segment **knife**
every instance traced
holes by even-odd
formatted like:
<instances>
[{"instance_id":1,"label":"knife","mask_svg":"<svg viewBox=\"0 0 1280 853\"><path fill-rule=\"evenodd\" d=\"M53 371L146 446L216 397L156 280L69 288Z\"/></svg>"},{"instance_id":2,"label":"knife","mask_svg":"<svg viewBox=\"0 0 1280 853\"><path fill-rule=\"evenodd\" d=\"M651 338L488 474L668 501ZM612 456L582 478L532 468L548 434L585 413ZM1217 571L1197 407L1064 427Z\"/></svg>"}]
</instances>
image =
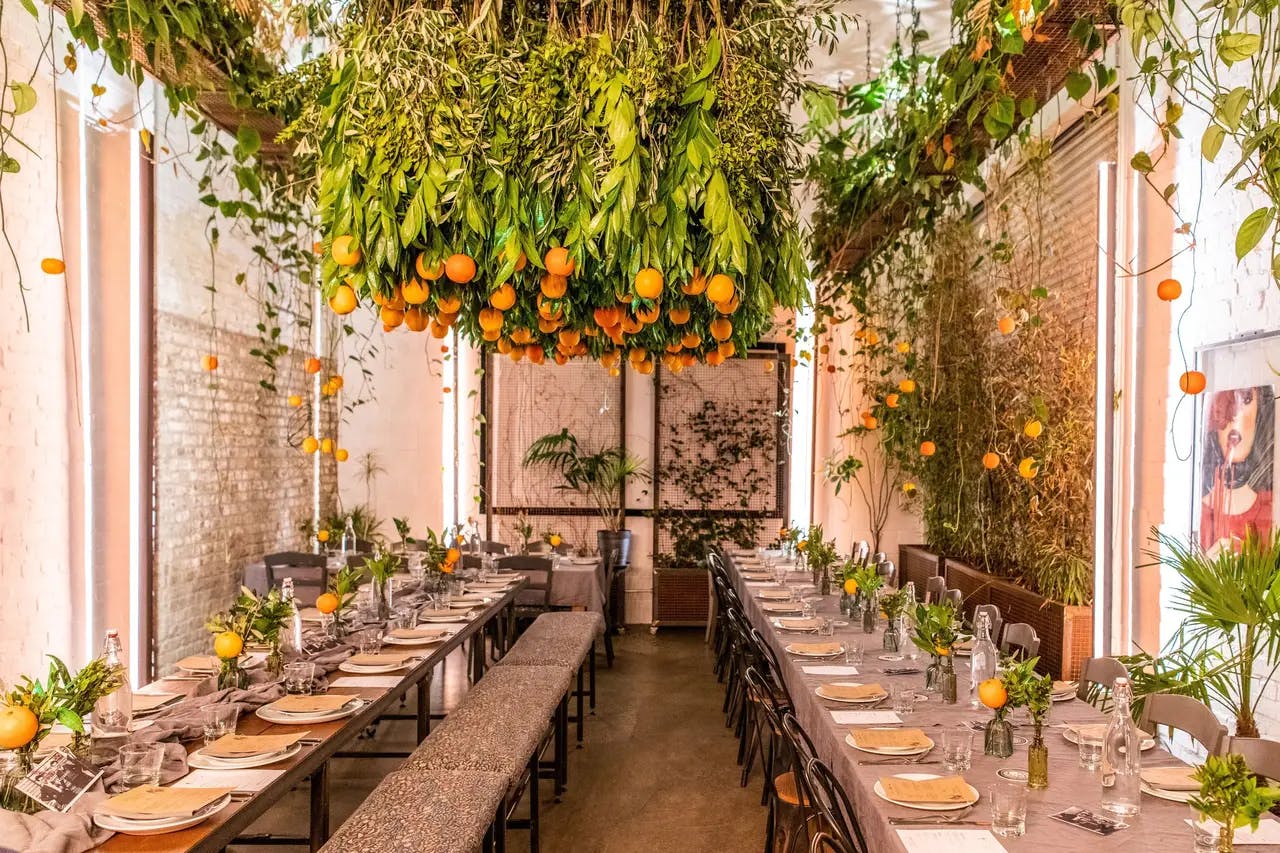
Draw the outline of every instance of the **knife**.
<instances>
[{"instance_id":1,"label":"knife","mask_svg":"<svg viewBox=\"0 0 1280 853\"><path fill-rule=\"evenodd\" d=\"M975 826L990 827L991 823L988 821L966 820L944 821L921 819L895 818L890 818L890 824L896 826Z\"/></svg>"}]
</instances>

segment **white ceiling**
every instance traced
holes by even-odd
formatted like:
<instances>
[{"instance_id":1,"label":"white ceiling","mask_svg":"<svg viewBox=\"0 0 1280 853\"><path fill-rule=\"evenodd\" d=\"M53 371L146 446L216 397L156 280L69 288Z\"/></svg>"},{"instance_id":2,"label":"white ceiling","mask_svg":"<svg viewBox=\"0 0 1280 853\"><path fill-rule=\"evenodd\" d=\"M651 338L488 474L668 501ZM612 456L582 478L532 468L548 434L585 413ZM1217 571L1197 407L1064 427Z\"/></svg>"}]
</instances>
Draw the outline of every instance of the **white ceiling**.
<instances>
[{"instance_id":1,"label":"white ceiling","mask_svg":"<svg viewBox=\"0 0 1280 853\"><path fill-rule=\"evenodd\" d=\"M829 56L825 50L815 49L812 54L813 65L807 76L815 82L832 86L845 86L858 83L877 75L894 40L897 27L894 22L900 17L903 28L910 25L912 5L908 0L898 3L893 0L842 0L835 8L847 17L847 30L840 36L837 50ZM930 37L918 46L918 52L938 55L950 45L950 0L915 0L914 6L920 15L920 24ZM868 36L870 41L870 75L868 75Z\"/></svg>"}]
</instances>

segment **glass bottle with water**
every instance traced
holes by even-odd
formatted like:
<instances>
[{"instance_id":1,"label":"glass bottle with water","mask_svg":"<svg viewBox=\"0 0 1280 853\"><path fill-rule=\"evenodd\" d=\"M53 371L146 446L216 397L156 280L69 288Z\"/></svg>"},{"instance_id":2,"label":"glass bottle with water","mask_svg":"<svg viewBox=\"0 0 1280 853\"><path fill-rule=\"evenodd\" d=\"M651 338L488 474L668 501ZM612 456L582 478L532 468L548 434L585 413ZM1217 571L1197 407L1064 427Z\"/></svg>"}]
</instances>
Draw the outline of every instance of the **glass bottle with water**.
<instances>
[{"instance_id":1,"label":"glass bottle with water","mask_svg":"<svg viewBox=\"0 0 1280 853\"><path fill-rule=\"evenodd\" d=\"M343 564L345 566L347 557L355 551L356 539L352 517L348 516L346 519L343 533L341 539L340 547Z\"/></svg>"},{"instance_id":2,"label":"glass bottle with water","mask_svg":"<svg viewBox=\"0 0 1280 853\"><path fill-rule=\"evenodd\" d=\"M995 676L998 659L997 649L991 639L989 617L986 612L978 612L977 617L975 635L970 658L970 705L977 708L980 704L977 693L978 686L984 681Z\"/></svg>"},{"instance_id":3,"label":"glass bottle with water","mask_svg":"<svg viewBox=\"0 0 1280 853\"><path fill-rule=\"evenodd\" d=\"M1104 737L1101 768L1102 794L1101 806L1105 810L1121 816L1135 816L1140 810L1141 734L1131 717L1132 689L1128 678L1120 677L1115 679L1113 690L1114 712Z\"/></svg>"},{"instance_id":4,"label":"glass bottle with water","mask_svg":"<svg viewBox=\"0 0 1280 853\"><path fill-rule=\"evenodd\" d=\"M117 630L109 629L105 636L103 658L109 666L120 668L122 679L120 686L114 691L98 699L93 712L94 734L100 737L127 735L132 718L132 694L121 641Z\"/></svg>"},{"instance_id":5,"label":"glass bottle with water","mask_svg":"<svg viewBox=\"0 0 1280 853\"><path fill-rule=\"evenodd\" d=\"M281 641L282 650L287 652L300 653L303 649L303 626L297 601L295 596L294 583L291 577L286 577L281 584L281 598L291 606L290 622L285 629Z\"/></svg>"}]
</instances>

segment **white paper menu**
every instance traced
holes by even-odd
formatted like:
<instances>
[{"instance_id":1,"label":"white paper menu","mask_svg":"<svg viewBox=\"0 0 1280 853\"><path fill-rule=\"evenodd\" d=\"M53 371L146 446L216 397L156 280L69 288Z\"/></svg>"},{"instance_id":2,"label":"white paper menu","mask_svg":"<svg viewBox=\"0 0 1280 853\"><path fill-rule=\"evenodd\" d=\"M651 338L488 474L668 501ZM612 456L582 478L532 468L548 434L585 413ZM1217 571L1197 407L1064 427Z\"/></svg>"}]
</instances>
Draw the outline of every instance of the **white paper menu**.
<instances>
[{"instance_id":1,"label":"white paper menu","mask_svg":"<svg viewBox=\"0 0 1280 853\"><path fill-rule=\"evenodd\" d=\"M937 853L944 850L948 853L1004 853L1005 849L989 830L981 829L913 828L897 830L898 835L908 853Z\"/></svg>"},{"instance_id":2,"label":"white paper menu","mask_svg":"<svg viewBox=\"0 0 1280 853\"><path fill-rule=\"evenodd\" d=\"M876 711L834 710L831 712L834 722L841 725L876 725L901 723L902 721L898 714L892 711Z\"/></svg>"}]
</instances>

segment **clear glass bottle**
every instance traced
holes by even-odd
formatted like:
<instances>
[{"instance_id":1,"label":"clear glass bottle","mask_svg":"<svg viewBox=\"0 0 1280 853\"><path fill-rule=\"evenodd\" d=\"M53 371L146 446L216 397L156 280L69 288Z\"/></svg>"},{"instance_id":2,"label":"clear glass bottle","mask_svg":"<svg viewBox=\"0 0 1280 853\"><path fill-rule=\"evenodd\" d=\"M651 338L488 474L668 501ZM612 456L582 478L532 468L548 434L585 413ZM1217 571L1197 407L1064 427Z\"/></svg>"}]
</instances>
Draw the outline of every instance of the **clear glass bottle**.
<instances>
[{"instance_id":1,"label":"clear glass bottle","mask_svg":"<svg viewBox=\"0 0 1280 853\"><path fill-rule=\"evenodd\" d=\"M341 556L345 567L346 560L349 555L355 552L356 538L352 516L346 518L340 545Z\"/></svg>"},{"instance_id":2,"label":"clear glass bottle","mask_svg":"<svg viewBox=\"0 0 1280 853\"><path fill-rule=\"evenodd\" d=\"M116 690L98 699L93 712L93 726L95 734L99 736L117 736L127 734L133 716L132 696L128 670L121 641L117 630L109 629L106 633L102 657L109 666L119 666L122 676L121 684Z\"/></svg>"},{"instance_id":3,"label":"clear glass bottle","mask_svg":"<svg viewBox=\"0 0 1280 853\"><path fill-rule=\"evenodd\" d=\"M982 612L977 615L974 640L970 658L971 677L970 682L970 705L975 708L980 707L977 691L979 685L986 680L994 677L998 660L998 654L990 635L990 627L988 613Z\"/></svg>"},{"instance_id":4,"label":"clear glass bottle","mask_svg":"<svg viewBox=\"0 0 1280 853\"><path fill-rule=\"evenodd\" d=\"M914 607L918 600L916 596L914 581L908 581L903 587L906 594L908 608L914 608Z\"/></svg>"},{"instance_id":5,"label":"clear glass bottle","mask_svg":"<svg viewBox=\"0 0 1280 853\"><path fill-rule=\"evenodd\" d=\"M1133 721L1131 714L1132 688L1128 678L1120 677L1115 679L1113 690L1114 711L1107 728L1103 744L1101 768L1102 794L1101 807L1105 810L1121 816L1137 815L1140 809L1141 733Z\"/></svg>"},{"instance_id":6,"label":"clear glass bottle","mask_svg":"<svg viewBox=\"0 0 1280 853\"><path fill-rule=\"evenodd\" d=\"M948 704L955 704L957 700L957 680L952 658L949 649L948 653L940 657L940 668L938 676L938 687L943 703Z\"/></svg>"},{"instance_id":7,"label":"clear glass bottle","mask_svg":"<svg viewBox=\"0 0 1280 853\"><path fill-rule=\"evenodd\" d=\"M283 630L281 640L281 650L288 655L300 655L303 649L303 625L300 614L300 610L296 597L293 580L290 576L282 580L281 589L282 598L291 605L291 613L290 620Z\"/></svg>"}]
</instances>

